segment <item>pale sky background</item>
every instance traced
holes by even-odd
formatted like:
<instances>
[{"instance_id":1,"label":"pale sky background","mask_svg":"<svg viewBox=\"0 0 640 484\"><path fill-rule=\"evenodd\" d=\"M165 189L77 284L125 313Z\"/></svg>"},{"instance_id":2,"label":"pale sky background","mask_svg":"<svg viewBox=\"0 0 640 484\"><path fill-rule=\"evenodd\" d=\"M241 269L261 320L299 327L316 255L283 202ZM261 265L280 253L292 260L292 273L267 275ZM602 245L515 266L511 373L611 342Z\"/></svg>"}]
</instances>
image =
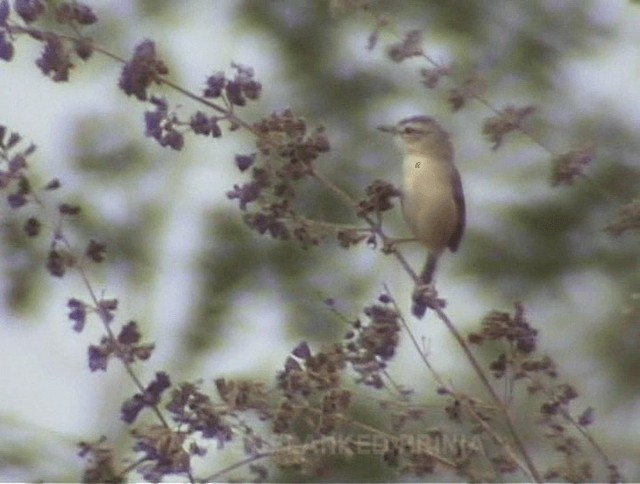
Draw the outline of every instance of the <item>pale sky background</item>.
<instances>
[{"instance_id":1,"label":"pale sky background","mask_svg":"<svg viewBox=\"0 0 640 484\"><path fill-rule=\"evenodd\" d=\"M73 333L65 305L68 297L85 293L75 275L50 284L50 295L37 316L19 321L0 308L0 448L41 447L43 454L58 456L41 472L30 475L13 474L0 464L0 481L56 476L56 469L82 468L74 446L78 440L90 440L110 432L109 425L118 425L119 406L105 407L105 401L120 403L104 393L132 394L133 386L122 388L122 371L115 360L107 372L89 373L86 360L87 345L99 341L100 329L94 321L82 334ZM215 154L210 140L190 139L182 153L158 152L162 164L175 163L159 173L157 184L142 187L136 196L149 201L161 196L169 183L190 184L189 194L172 201L166 208L173 230L165 236L162 251L172 256L163 258L158 286L151 288L151 299L136 300L134 288L121 288L117 280L100 280L97 287L121 301L120 317L156 322L157 351L144 369L152 375L172 355L171 336L187 313L193 286L190 267L203 227L194 215L218 204L234 205L224 193L242 178L228 164L215 163L215 159L232 159L235 153L250 145L250 140L229 136L215 143ZM83 64L71 74L78 79L70 84L55 84L44 78L33 64L40 48L35 42L20 38L12 64L0 63L0 122L39 146L31 162L42 164L37 171L59 177L70 193L83 190L65 161L69 154L69 125L82 113L136 112L141 121L142 105L129 99L116 87L120 66L98 55L89 62L100 65L104 72L96 78L83 77ZM265 113L290 103L285 79L269 45L271 40L252 33L239 35L239 27L229 20L236 1L215 1L215 14L208 1L175 2L176 14L169 26L145 21L130 1L103 0L86 3L97 6L97 14L109 10L114 17L125 18L131 27L121 31L131 38L119 39L130 50L143 38L155 39L159 52L169 54L182 85L198 91L208 73L227 69L232 60L253 66L266 89L260 107ZM640 7L631 6L626 0L602 0L594 3L593 15L616 32L607 47L588 57L575 59L564 66L561 82L574 83L573 96L561 101L573 109L586 114L605 105L640 129ZM564 326L544 335L542 346L564 365L568 380L589 381L588 388L581 388L585 396L600 394L603 372L587 361L573 361L569 349L580 355L580 333L590 331L589 322L598 320L596 312L613 296L606 275L576 275L565 283L575 297L562 306L535 303L549 298L549 294L534 294L527 302L531 322L566 318L568 314L585 325L579 328ZM279 309L267 292L251 302L253 308L238 321L258 321L260 328L239 324L227 333L225 348L205 364L202 374L215 375L248 373L261 368L277 368L292 348L279 324ZM472 277L446 276L455 262L445 261L439 289L451 299L474 302L463 306L451 305L452 318L471 323L493 303L485 291L480 291ZM471 220L491 217L477 207L494 206L522 196L514 185L512 192L496 186L490 171L464 180ZM638 435L630 435L630 422L640 422L640 402L629 402L629 407L598 415L598 424L616 445L625 446L619 439L637 442ZM120 217L133 194L122 192L120 199L109 192L109 197L96 198L95 210L107 217ZM349 62L378 63L381 55L364 52L365 33L352 31L346 45L355 53ZM372 126L410 113L413 106L408 103L381 107L379 117L371 119L372 137L378 136ZM400 293L410 293L409 283L388 260L379 264L385 278ZM353 267L368 266L377 255L362 251L354 252ZM457 153L462 173L475 145L471 139ZM442 344L444 333L435 327L429 336L434 348ZM438 361L443 372L456 367L456 359ZM393 365L400 368L415 357L404 353ZM7 209L4 199L0 208L0 218ZM340 137L328 126L330 136Z\"/></svg>"}]
</instances>

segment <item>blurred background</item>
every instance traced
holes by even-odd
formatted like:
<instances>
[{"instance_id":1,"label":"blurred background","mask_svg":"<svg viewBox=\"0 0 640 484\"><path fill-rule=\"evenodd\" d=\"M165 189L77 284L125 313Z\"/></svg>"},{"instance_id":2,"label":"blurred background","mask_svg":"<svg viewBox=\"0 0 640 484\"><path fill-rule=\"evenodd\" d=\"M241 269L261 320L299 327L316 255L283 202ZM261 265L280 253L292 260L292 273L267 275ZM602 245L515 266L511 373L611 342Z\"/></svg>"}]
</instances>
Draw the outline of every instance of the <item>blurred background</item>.
<instances>
[{"instance_id":1,"label":"blurred background","mask_svg":"<svg viewBox=\"0 0 640 484\"><path fill-rule=\"evenodd\" d=\"M581 405L595 407L594 433L630 481L640 479L640 352L640 287L637 232L614 237L603 231L621 206L638 196L640 129L640 4L622 0L460 1L375 2L375 10L387 14L400 33L419 28L429 56L462 72L478 71L494 106L534 104L533 130L555 154L592 145L597 156L587 171L592 182L580 181L569 187L550 187L550 154L521 135L510 135L496 152L482 135L482 121L493 114L476 101L453 113L444 87L430 90L421 85L422 57L394 64L385 50L396 39L382 33L374 50L366 49L374 24L364 15L331 11L328 2L288 0L87 1L100 20L86 32L108 50L126 58L143 38L150 38L169 67L171 80L197 93L207 76L236 62L253 67L264 91L260 101L239 113L248 122L288 107L313 125L325 125L333 150L315 163L319 171L357 199L376 177L400 185L400 153L375 126L415 114L431 114L451 133L468 203L467 232L459 252L443 261L438 278L439 292L448 302L447 312L463 331L472 331L491 308L512 311L513 301L523 301L529 322L540 331L540 345L558 364L562 377L578 388ZM145 338L156 343L154 356L138 370L148 379L161 368L171 373L174 380L252 377L272 383L288 354L301 339L315 347L341 339L347 328L322 302L331 297L339 310L352 319L388 285L408 315L411 282L393 259L367 246L344 250L332 241L308 250L260 236L246 227L236 206L224 193L246 178L235 168L234 154L255 151L253 139L241 130L218 139L189 137L182 152L166 151L144 135L143 107L116 87L121 65L97 54L72 72L72 83L52 84L34 65L41 45L20 37L12 63L0 62L0 123L39 146L29 169L37 180L61 179L61 195L83 205L83 214L71 229L81 248L91 237L108 243L108 264L92 273L97 292L119 299L118 319L139 321ZM127 430L118 418L121 401L136 391L115 361L106 373L88 372L86 346L98 343L102 329L94 319L81 335L72 331L66 308L68 297L87 297L81 282L73 275L54 281L43 268L47 247L20 236L21 219L2 200L0 212L0 480L77 480L82 468L75 444L107 435L112 442L124 442ZM413 328L433 348L432 357L440 371L462 388L473 379L450 338L432 315ZM309 182L303 202L307 216L329 222L358 224L354 215L320 187ZM406 343L390 367L400 382L432 396L433 385ZM339 470L341 479L383 479L387 470L376 467ZM388 232L401 238L408 233L397 209L385 215ZM194 107L189 100L165 89L152 87L189 113ZM416 268L426 256L418 247L401 248Z\"/></svg>"}]
</instances>

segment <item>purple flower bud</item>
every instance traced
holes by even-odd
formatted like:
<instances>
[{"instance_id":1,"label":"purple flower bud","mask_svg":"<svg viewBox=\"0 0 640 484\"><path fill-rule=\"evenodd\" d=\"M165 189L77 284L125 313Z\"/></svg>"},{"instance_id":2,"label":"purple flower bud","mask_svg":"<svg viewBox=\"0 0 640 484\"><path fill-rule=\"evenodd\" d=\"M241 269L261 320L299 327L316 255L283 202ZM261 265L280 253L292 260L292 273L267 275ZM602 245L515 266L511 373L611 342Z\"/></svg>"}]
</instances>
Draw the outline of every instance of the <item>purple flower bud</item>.
<instances>
[{"instance_id":1,"label":"purple flower bud","mask_svg":"<svg viewBox=\"0 0 640 484\"><path fill-rule=\"evenodd\" d=\"M254 153L250 155L235 155L235 161L236 165L241 172L243 172L253 165L255 158L256 154Z\"/></svg>"},{"instance_id":2,"label":"purple flower bud","mask_svg":"<svg viewBox=\"0 0 640 484\"><path fill-rule=\"evenodd\" d=\"M0 25L6 25L7 20L10 12L8 0L0 0Z\"/></svg>"},{"instance_id":3,"label":"purple flower bud","mask_svg":"<svg viewBox=\"0 0 640 484\"><path fill-rule=\"evenodd\" d=\"M8 41L7 40L4 32L0 32L0 58L6 61L10 61L12 58L14 53L14 49L13 44Z\"/></svg>"},{"instance_id":4,"label":"purple flower bud","mask_svg":"<svg viewBox=\"0 0 640 484\"><path fill-rule=\"evenodd\" d=\"M46 6L39 0L15 0L14 4L14 8L16 12L26 23L31 23L38 19L44 12Z\"/></svg>"},{"instance_id":5,"label":"purple flower bud","mask_svg":"<svg viewBox=\"0 0 640 484\"><path fill-rule=\"evenodd\" d=\"M227 82L225 76L223 72L218 72L210 76L207 80L207 86L204 92L204 97L212 98L216 98L220 96Z\"/></svg>"}]
</instances>

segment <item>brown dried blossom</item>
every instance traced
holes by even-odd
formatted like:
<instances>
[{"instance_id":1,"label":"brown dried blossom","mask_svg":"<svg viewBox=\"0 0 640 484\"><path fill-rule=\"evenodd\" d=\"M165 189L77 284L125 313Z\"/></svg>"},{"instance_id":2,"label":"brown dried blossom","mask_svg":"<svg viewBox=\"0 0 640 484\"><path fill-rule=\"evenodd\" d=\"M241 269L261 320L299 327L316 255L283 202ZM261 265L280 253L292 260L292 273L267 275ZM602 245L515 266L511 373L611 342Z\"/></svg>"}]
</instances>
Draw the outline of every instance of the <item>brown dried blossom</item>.
<instances>
[{"instance_id":1,"label":"brown dried blossom","mask_svg":"<svg viewBox=\"0 0 640 484\"><path fill-rule=\"evenodd\" d=\"M106 445L106 437L102 436L99 440L92 442L81 441L78 445L79 449L78 455L86 460L87 462L83 475L83 482L102 482L117 483L124 482L125 478L116 469L114 452L112 448Z\"/></svg>"},{"instance_id":2,"label":"brown dried blossom","mask_svg":"<svg viewBox=\"0 0 640 484\"><path fill-rule=\"evenodd\" d=\"M48 272L52 275L60 278L64 276L68 268L74 267L76 263L75 257L67 251L63 249L59 249L53 246L48 253L46 267Z\"/></svg>"},{"instance_id":3,"label":"brown dried blossom","mask_svg":"<svg viewBox=\"0 0 640 484\"><path fill-rule=\"evenodd\" d=\"M267 408L267 392L264 384L261 382L245 380L227 380L224 378L217 378L215 382L218 393L223 402L227 404L231 410L244 411L250 409L260 410Z\"/></svg>"},{"instance_id":4,"label":"brown dried blossom","mask_svg":"<svg viewBox=\"0 0 640 484\"><path fill-rule=\"evenodd\" d=\"M228 411L216 408L208 395L202 392L197 384L185 382L172 389L170 399L166 406L175 421L188 430L189 433L200 432L205 439L217 439L219 447L232 440L233 436L232 428L226 420Z\"/></svg>"},{"instance_id":5,"label":"brown dried blossom","mask_svg":"<svg viewBox=\"0 0 640 484\"><path fill-rule=\"evenodd\" d=\"M346 357L341 346L337 344L315 354L309 353L306 357L298 359L288 358L283 371L278 374L279 387L287 394L297 394L305 397L317 390L329 390L338 387L341 379L341 373L346 364Z\"/></svg>"},{"instance_id":6,"label":"brown dried blossom","mask_svg":"<svg viewBox=\"0 0 640 484\"><path fill-rule=\"evenodd\" d=\"M190 468L190 457L184 446L187 433L173 430L164 426L157 425L134 430L131 432L136 439L134 450L144 454L144 458L137 469L148 482L159 482L166 476L171 474L186 475Z\"/></svg>"},{"instance_id":7,"label":"brown dried blossom","mask_svg":"<svg viewBox=\"0 0 640 484\"><path fill-rule=\"evenodd\" d=\"M310 132L305 121L288 110L261 119L252 126L258 138L257 145L259 152L246 155L235 155L236 166L242 171L249 171L252 179L241 185L235 185L227 194L228 199L237 199L241 210L249 212L243 217L246 223L261 234L267 233L273 237L283 240L296 239L304 249L319 244L321 239L327 235L327 228L302 217L298 217L292 206L297 193L296 182L313 174L312 162L319 156L331 148L322 126ZM253 211L247 211L251 203Z\"/></svg>"},{"instance_id":8,"label":"brown dried blossom","mask_svg":"<svg viewBox=\"0 0 640 484\"><path fill-rule=\"evenodd\" d=\"M391 45L388 50L389 57L395 62L401 62L408 58L423 55L422 44L422 33L418 30L412 30L407 33L402 41Z\"/></svg>"},{"instance_id":9,"label":"brown dried blossom","mask_svg":"<svg viewBox=\"0 0 640 484\"><path fill-rule=\"evenodd\" d=\"M513 345L516 350L524 354L528 354L536 351L537 337L537 330L532 327L526 320L524 316L524 308L520 303L516 303L513 317L509 313L497 311L492 311L482 320L480 333L473 333L469 338L470 342L477 344L486 339L493 341L503 340Z\"/></svg>"},{"instance_id":10,"label":"brown dried blossom","mask_svg":"<svg viewBox=\"0 0 640 484\"><path fill-rule=\"evenodd\" d=\"M485 119L483 126L482 132L493 144L491 149L496 150L502 145L505 135L514 131L521 131L523 128L523 124L526 118L532 114L536 109L532 106L517 107L510 105L500 111L498 115Z\"/></svg>"},{"instance_id":11,"label":"brown dried blossom","mask_svg":"<svg viewBox=\"0 0 640 484\"><path fill-rule=\"evenodd\" d=\"M85 251L85 255L92 261L96 263L100 263L105 260L106 252L106 244L98 242L92 239L91 239Z\"/></svg>"},{"instance_id":12,"label":"brown dried blossom","mask_svg":"<svg viewBox=\"0 0 640 484\"><path fill-rule=\"evenodd\" d=\"M615 236L619 236L625 232L631 230L640 230L640 198L637 198L629 203L619 208L617 216L615 220L606 226L605 231Z\"/></svg>"},{"instance_id":13,"label":"brown dried blossom","mask_svg":"<svg viewBox=\"0 0 640 484\"><path fill-rule=\"evenodd\" d=\"M35 217L29 217L24 224L23 229L27 236L32 237L36 237L40 232L42 225L40 221Z\"/></svg>"},{"instance_id":14,"label":"brown dried blossom","mask_svg":"<svg viewBox=\"0 0 640 484\"><path fill-rule=\"evenodd\" d=\"M293 404L290 398L283 398L277 408L273 420L273 430L275 434L284 434L290 432L291 429L299 413L299 408Z\"/></svg>"},{"instance_id":15,"label":"brown dried blossom","mask_svg":"<svg viewBox=\"0 0 640 484\"><path fill-rule=\"evenodd\" d=\"M394 355L399 342L400 322L400 316L393 306L385 304L376 304L366 307L364 311L369 323L364 323L358 319L352 323L353 330L349 332L345 348L347 360L353 368L360 376L359 381L368 386L379 389L384 386L382 371L386 368L387 363Z\"/></svg>"},{"instance_id":16,"label":"brown dried blossom","mask_svg":"<svg viewBox=\"0 0 640 484\"><path fill-rule=\"evenodd\" d=\"M432 89L436 88L441 78L450 75L451 69L447 66L438 66L433 68L424 68L420 70L420 74L422 78L422 83L427 89Z\"/></svg>"},{"instance_id":17,"label":"brown dried blossom","mask_svg":"<svg viewBox=\"0 0 640 484\"><path fill-rule=\"evenodd\" d=\"M402 192L395 186L383 180L376 179L365 190L367 197L358 203L359 209L358 216L362 217L374 213L379 213L390 210L394 207L393 200L402 196Z\"/></svg>"},{"instance_id":18,"label":"brown dried blossom","mask_svg":"<svg viewBox=\"0 0 640 484\"><path fill-rule=\"evenodd\" d=\"M587 147L579 150L574 150L556 157L551 160L552 165L551 182L552 186L562 185L572 185L576 178L584 176L584 172L587 166L592 162L594 155L594 149L591 147Z\"/></svg>"},{"instance_id":19,"label":"brown dried blossom","mask_svg":"<svg viewBox=\"0 0 640 484\"><path fill-rule=\"evenodd\" d=\"M475 76L472 76L465 79L461 85L461 86L453 88L448 91L448 100L454 112L459 110L466 105L469 100L478 98L485 91L485 86L481 79Z\"/></svg>"},{"instance_id":20,"label":"brown dried blossom","mask_svg":"<svg viewBox=\"0 0 640 484\"><path fill-rule=\"evenodd\" d=\"M340 417L344 412L348 410L351 400L351 392L347 390L332 389L328 393L324 395L322 402L322 411L319 424L317 430L321 435L329 435L337 430L338 426L341 421Z\"/></svg>"},{"instance_id":21,"label":"brown dried blossom","mask_svg":"<svg viewBox=\"0 0 640 484\"><path fill-rule=\"evenodd\" d=\"M262 154L269 156L276 156L291 164L301 163L308 165L322 153L329 151L330 145L323 128L319 127L310 132L304 119L293 114L291 110L287 109L279 113L274 112L268 117L262 119L253 125L258 136L257 145ZM301 177L297 175L296 179Z\"/></svg>"}]
</instances>

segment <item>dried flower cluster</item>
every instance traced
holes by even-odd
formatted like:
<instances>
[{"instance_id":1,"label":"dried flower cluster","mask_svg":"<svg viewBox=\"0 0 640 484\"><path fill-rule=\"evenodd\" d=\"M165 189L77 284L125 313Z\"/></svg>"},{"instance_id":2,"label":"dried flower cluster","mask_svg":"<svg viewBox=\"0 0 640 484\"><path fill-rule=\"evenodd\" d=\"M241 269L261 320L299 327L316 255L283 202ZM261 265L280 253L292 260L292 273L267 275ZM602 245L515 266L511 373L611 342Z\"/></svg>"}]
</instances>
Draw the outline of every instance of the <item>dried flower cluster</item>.
<instances>
[{"instance_id":1,"label":"dried flower cluster","mask_svg":"<svg viewBox=\"0 0 640 484\"><path fill-rule=\"evenodd\" d=\"M259 100L262 90L262 84L255 79L255 73L253 68L236 63L232 63L231 66L237 72L232 79L228 79L222 71L218 72L210 76L207 80L207 86L203 92L205 98L217 99L224 95L226 99L231 105L238 106L246 106L247 100L254 101Z\"/></svg>"},{"instance_id":2,"label":"dried flower cluster","mask_svg":"<svg viewBox=\"0 0 640 484\"><path fill-rule=\"evenodd\" d=\"M358 203L358 216L362 217L372 215L377 215L383 212L390 210L394 207L393 199L401 197L402 193L398 188L383 180L375 180L365 189L366 198L362 200Z\"/></svg>"},{"instance_id":3,"label":"dried flower cluster","mask_svg":"<svg viewBox=\"0 0 640 484\"><path fill-rule=\"evenodd\" d=\"M166 408L170 413L175 422L189 434L198 433L205 439L215 439L220 447L233 439L233 430L227 421L230 411L213 403L210 396L202 392L197 384L185 382L172 389Z\"/></svg>"},{"instance_id":4,"label":"dried flower cluster","mask_svg":"<svg viewBox=\"0 0 640 484\"><path fill-rule=\"evenodd\" d=\"M179 130L180 122L176 114L170 112L167 101L163 98L152 96L150 101L154 106L155 110L145 112L145 124L146 126L145 135L154 139L163 147L169 147L177 151L181 150L184 145L184 134Z\"/></svg>"},{"instance_id":5,"label":"dried flower cluster","mask_svg":"<svg viewBox=\"0 0 640 484\"><path fill-rule=\"evenodd\" d=\"M220 123L227 122L232 130L237 129L232 112L234 106L245 106L248 100L255 101L260 98L261 84L254 79L253 69L232 62L232 68L236 70L236 74L232 79L228 79L223 72L217 72L208 78L203 93L203 99L221 99L230 109L227 114L209 115L199 110L192 114L188 121L181 120L176 112L171 111L168 101L164 98L152 95L150 101L154 108L145 113L145 135L155 139L162 147L169 147L177 151L181 150L184 145L184 133L189 130L196 135L220 138L222 134ZM155 58L155 49L149 41L145 41L136 48L136 53L123 70L121 78L121 86L127 94L135 93L140 100L147 100L147 89L152 82L161 83L166 72L162 67L165 63ZM140 56L138 51L147 51L154 55ZM225 111L218 106L214 105L218 111ZM130 80L123 84L123 80Z\"/></svg>"},{"instance_id":6,"label":"dried flower cluster","mask_svg":"<svg viewBox=\"0 0 640 484\"><path fill-rule=\"evenodd\" d=\"M539 354L537 350L537 331L526 321L523 305L516 303L513 316L507 313L494 311L488 314L482 322L481 332L469 334L469 342L475 345L487 345L490 341L493 348L502 348L488 367L495 379L506 380L511 388L521 383L525 388L529 399L539 398L538 422L544 430L544 435L553 445L557 452L566 455L563 464L551 466L544 474L544 480L586 481L595 479L594 466L585 449L581 447L575 432L585 433L594 421L594 412L590 406L574 418L571 406L578 397L578 393L572 385L558 381L559 376L554 361L547 356ZM607 461L610 482L618 482L621 477L615 465Z\"/></svg>"},{"instance_id":7,"label":"dried flower cluster","mask_svg":"<svg viewBox=\"0 0 640 484\"><path fill-rule=\"evenodd\" d=\"M620 208L616 219L606 227L606 230L613 235L618 236L629 230L640 230L640 198L637 198Z\"/></svg>"},{"instance_id":8,"label":"dried flower cluster","mask_svg":"<svg viewBox=\"0 0 640 484\"><path fill-rule=\"evenodd\" d=\"M251 128L256 135L258 152L244 155L237 155L235 161L239 170L250 174L252 180L241 185L236 185L226 194L229 199L237 199L241 210L245 212L245 220L250 227L262 234L268 233L271 237L283 240L296 240L305 247L318 244L322 235L305 219L298 217L294 205L297 194L297 184L313 174L313 164L318 157L330 149L330 145L322 127L309 129L305 120L288 109L280 113L273 113L253 124Z\"/></svg>"},{"instance_id":9,"label":"dried flower cluster","mask_svg":"<svg viewBox=\"0 0 640 484\"><path fill-rule=\"evenodd\" d=\"M191 454L197 454L192 446L189 453L185 448L187 433L173 430L161 425L155 425L140 430L134 429L131 433L136 440L135 451L142 454L141 463L138 470L145 480L151 482L159 482L169 475L189 475L190 469Z\"/></svg>"},{"instance_id":10,"label":"dried flower cluster","mask_svg":"<svg viewBox=\"0 0 640 484\"><path fill-rule=\"evenodd\" d=\"M390 58L395 62L401 62L407 58L419 56L423 55L422 44L422 33L418 30L413 30L408 32L407 32L403 41L396 43L390 46L388 52Z\"/></svg>"},{"instance_id":11,"label":"dried flower cluster","mask_svg":"<svg viewBox=\"0 0 640 484\"><path fill-rule=\"evenodd\" d=\"M470 336L471 341L475 344L481 344L484 339L495 341L503 340L514 346L517 351L524 354L528 354L536 350L537 331L531 327L524 317L524 310L521 304L516 304L516 311L513 317L504 312L493 311L484 318L481 324L481 331Z\"/></svg>"},{"instance_id":12,"label":"dried flower cluster","mask_svg":"<svg viewBox=\"0 0 640 484\"><path fill-rule=\"evenodd\" d=\"M587 166L592 162L594 155L593 148L590 147L578 150L573 150L565 154L555 157L552 161L551 185L555 186L563 184L566 185L572 185L575 179L584 176L584 172Z\"/></svg>"},{"instance_id":13,"label":"dried flower cluster","mask_svg":"<svg viewBox=\"0 0 640 484\"><path fill-rule=\"evenodd\" d=\"M85 26L95 23L97 19L91 8L86 5L76 1L53 3L46 3L39 0L16 0L14 4L15 13L28 25L40 20L50 9L53 19L57 24L71 28L78 35L73 39L27 27L15 27L9 24L10 7L7 0L0 0L0 58L9 61L13 58L14 48L11 40L11 32L25 32L44 44L41 56L36 60L36 64L44 74L56 82L64 82L69 80L69 74L74 65L73 60L75 56L85 62L94 53L90 38L79 35L80 29Z\"/></svg>"},{"instance_id":14,"label":"dried flower cluster","mask_svg":"<svg viewBox=\"0 0 640 484\"><path fill-rule=\"evenodd\" d=\"M132 397L124 402L121 408L122 418L123 421L130 424L134 422L142 410L146 407L154 408L160 403L163 392L171 386L170 377L164 372L157 372L155 378L147 386L143 392L137 393Z\"/></svg>"},{"instance_id":15,"label":"dried flower cluster","mask_svg":"<svg viewBox=\"0 0 640 484\"><path fill-rule=\"evenodd\" d=\"M438 66L431 68L423 68L419 71L422 78L422 83L425 87L429 89L433 89L437 87L441 79L447 77L451 75L451 68L448 66L442 66L438 65Z\"/></svg>"},{"instance_id":16,"label":"dried flower cluster","mask_svg":"<svg viewBox=\"0 0 640 484\"><path fill-rule=\"evenodd\" d=\"M491 149L497 150L502 144L504 136L509 133L515 131L523 131L523 124L526 118L532 114L536 109L532 106L517 107L513 106L508 106L501 111L499 115L486 119L483 125L483 133L493 144Z\"/></svg>"},{"instance_id":17,"label":"dried flower cluster","mask_svg":"<svg viewBox=\"0 0 640 484\"><path fill-rule=\"evenodd\" d=\"M478 75L473 75L463 80L460 85L452 88L448 91L447 99L453 111L458 111L464 107L470 100L478 99L486 90L485 84Z\"/></svg>"},{"instance_id":18,"label":"dried flower cluster","mask_svg":"<svg viewBox=\"0 0 640 484\"><path fill-rule=\"evenodd\" d=\"M22 139L20 135L14 132L9 133L4 125L0 125L0 190L7 190L9 193L6 198L9 205L12 209L17 209L27 204L30 200L32 193L31 183L28 177L28 171L27 158L35 152L36 148L33 144L22 150L17 150L18 145Z\"/></svg>"},{"instance_id":19,"label":"dried flower cluster","mask_svg":"<svg viewBox=\"0 0 640 484\"><path fill-rule=\"evenodd\" d=\"M133 95L141 101L147 100L147 90L153 83L160 84L163 77L170 72L163 60L157 58L155 43L147 39L142 42L136 47L133 55L129 61L125 64L121 72L119 83L120 88L128 95Z\"/></svg>"},{"instance_id":20,"label":"dried flower cluster","mask_svg":"<svg viewBox=\"0 0 640 484\"><path fill-rule=\"evenodd\" d=\"M124 478L119 472L115 460L114 452L111 446L106 443L106 437L102 436L97 441L91 442L81 441L78 446L79 450L78 455L86 460L86 465L83 477L83 482L104 482L115 483L124 482Z\"/></svg>"},{"instance_id":21,"label":"dried flower cluster","mask_svg":"<svg viewBox=\"0 0 640 484\"><path fill-rule=\"evenodd\" d=\"M363 325L359 319L353 323L353 329L346 335L349 341L346 345L347 359L360 376L358 382L378 389L384 387L383 372L386 367L387 362L393 358L399 343L400 331L400 316L395 308L388 305L389 301L386 296L381 296L381 300L386 304L377 304L365 308L364 313L370 320L369 324Z\"/></svg>"},{"instance_id":22,"label":"dried flower cluster","mask_svg":"<svg viewBox=\"0 0 640 484\"><path fill-rule=\"evenodd\" d=\"M0 125L0 191L7 191L6 200L9 207L18 212L24 212L27 206L37 206L42 204L42 194L38 195L38 191L30 179L28 160L36 152L36 146L31 144L26 148L20 149L21 137L17 132L9 133L5 126ZM64 238L58 233L52 233L45 267L52 276L63 277L68 269L75 266L78 262L78 258L68 251ZM92 239L85 250L87 259L94 262L103 262L106 250L106 246ZM38 216L30 215L25 217L23 228L24 232L28 237L35 238L41 234L42 222ZM59 219L56 225L61 225L64 219L77 216L81 211L79 206L68 203L60 203L57 208ZM50 191L57 190L60 186L60 182L54 178L39 191Z\"/></svg>"}]
</instances>

